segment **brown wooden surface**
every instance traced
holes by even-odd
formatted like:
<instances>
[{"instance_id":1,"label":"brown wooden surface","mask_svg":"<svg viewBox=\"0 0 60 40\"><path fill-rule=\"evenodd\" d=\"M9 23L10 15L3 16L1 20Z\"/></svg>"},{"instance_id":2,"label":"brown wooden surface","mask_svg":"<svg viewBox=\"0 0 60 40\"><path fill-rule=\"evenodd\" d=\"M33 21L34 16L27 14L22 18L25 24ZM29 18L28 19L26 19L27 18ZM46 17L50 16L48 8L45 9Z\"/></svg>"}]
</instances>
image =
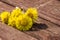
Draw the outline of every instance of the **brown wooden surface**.
<instances>
[{"instance_id":1,"label":"brown wooden surface","mask_svg":"<svg viewBox=\"0 0 60 40\"><path fill-rule=\"evenodd\" d=\"M15 6L17 6L23 8L25 11L28 7L36 7L38 9L38 12L39 12L39 19L38 19L37 24L34 24L32 30L29 31L22 32L15 29L14 28L11 28L5 25L5 24L2 24L0 23L0 26L2 26L2 27L0 27L0 30L1 32L0 32L0 36L3 40L29 40L30 39L30 40L60 40L60 26L59 26L60 25L60 15L59 14L60 14L60 1L57 1L57 0L26 0L24 1L24 0L18 0L17 2L16 0L7 0L5 1L5 0L2 0L0 1L0 12L7 10L6 11L11 11L13 8L15 8ZM20 34L20 32L22 33ZM18 34L17 31L18 31ZM11 35L11 34L13 34ZM15 35L15 34L17 34ZM4 35L6 35L4 36ZM20 35L22 35L20 36ZM12 33L13 32L13 33ZM8 35L9 35L9 36ZM5 36L6 36L6 37ZM7 37L8 36L8 37ZM31 38L31 39L30 39Z\"/></svg>"},{"instance_id":2,"label":"brown wooden surface","mask_svg":"<svg viewBox=\"0 0 60 40\"><path fill-rule=\"evenodd\" d=\"M3 40L37 40L37 39L31 36L24 34L23 32L19 32L19 31L11 27L1 23L0 21L0 38Z\"/></svg>"},{"instance_id":3,"label":"brown wooden surface","mask_svg":"<svg viewBox=\"0 0 60 40\"><path fill-rule=\"evenodd\" d=\"M13 0L5 0L7 1L3 0L2 1L4 2L14 6L18 6L24 9L27 9L29 7L36 7L39 11L39 16L40 16L45 19L50 21L51 22L56 23L54 24L60 25L60 17L59 19L60 15L58 14L60 14L59 10L60 12L60 1L56 0L34 0L36 1L32 0L34 1L30 0L24 0L26 1L22 0L17 0L19 1ZM40 14L40 12L41 12L41 13ZM52 20L51 21L51 19L52 19Z\"/></svg>"}]
</instances>

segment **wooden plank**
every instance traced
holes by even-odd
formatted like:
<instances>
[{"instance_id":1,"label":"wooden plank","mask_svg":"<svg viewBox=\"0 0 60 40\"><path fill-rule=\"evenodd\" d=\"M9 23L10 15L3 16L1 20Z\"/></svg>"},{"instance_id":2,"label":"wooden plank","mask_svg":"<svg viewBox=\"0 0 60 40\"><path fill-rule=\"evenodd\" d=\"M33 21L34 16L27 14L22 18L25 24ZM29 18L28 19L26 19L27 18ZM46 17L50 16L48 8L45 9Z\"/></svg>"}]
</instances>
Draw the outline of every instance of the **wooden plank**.
<instances>
[{"instance_id":1,"label":"wooden plank","mask_svg":"<svg viewBox=\"0 0 60 40\"><path fill-rule=\"evenodd\" d=\"M4 24L3 25L0 21L0 38L2 38L2 40L6 39L7 40L37 40L37 39L33 37L23 33L24 32L19 31L15 29L10 26L8 26Z\"/></svg>"},{"instance_id":2,"label":"wooden plank","mask_svg":"<svg viewBox=\"0 0 60 40\"><path fill-rule=\"evenodd\" d=\"M37 39L24 33L15 29L10 26L7 25L0 22L0 39L3 40L37 40ZM13 7L8 5L1 2L0 1L0 10L3 11L3 10L5 11L8 10L6 11L10 11L14 8ZM1 10L2 7L4 9Z\"/></svg>"},{"instance_id":3,"label":"wooden plank","mask_svg":"<svg viewBox=\"0 0 60 40\"><path fill-rule=\"evenodd\" d=\"M59 11L60 11L60 2L59 1L53 1L47 4L46 4L46 6L44 6L42 8L40 8L42 10L46 12L47 12L47 13L50 12L49 14L55 15L55 16L60 17L59 15L60 15ZM47 6L48 6L48 7ZM49 9L49 10L48 10ZM54 12L54 13L53 13Z\"/></svg>"},{"instance_id":4,"label":"wooden plank","mask_svg":"<svg viewBox=\"0 0 60 40\"><path fill-rule=\"evenodd\" d=\"M19 1L13 0L8 0L4 1L6 0L1 0L1 1L6 3L12 5L20 7L24 9L27 9L29 7L37 7L41 4L43 4L51 0L17 0ZM36 4L37 4L37 5L36 6Z\"/></svg>"},{"instance_id":5,"label":"wooden plank","mask_svg":"<svg viewBox=\"0 0 60 40\"><path fill-rule=\"evenodd\" d=\"M46 24L48 27L46 30L51 32L55 34L59 34L60 35L59 33L60 33L59 29L60 31L60 26L54 25L54 24L47 21L41 19L39 19L43 21L42 22Z\"/></svg>"},{"instance_id":6,"label":"wooden plank","mask_svg":"<svg viewBox=\"0 0 60 40\"><path fill-rule=\"evenodd\" d=\"M46 6L42 7L39 8L40 11L39 12L40 14L40 16L54 23L60 25L60 2L57 1L53 1L51 3L47 4ZM41 10L40 9L41 9Z\"/></svg>"},{"instance_id":7,"label":"wooden plank","mask_svg":"<svg viewBox=\"0 0 60 40\"><path fill-rule=\"evenodd\" d=\"M13 10L14 7L8 5L4 3L0 2L0 12L5 11L9 11Z\"/></svg>"}]
</instances>

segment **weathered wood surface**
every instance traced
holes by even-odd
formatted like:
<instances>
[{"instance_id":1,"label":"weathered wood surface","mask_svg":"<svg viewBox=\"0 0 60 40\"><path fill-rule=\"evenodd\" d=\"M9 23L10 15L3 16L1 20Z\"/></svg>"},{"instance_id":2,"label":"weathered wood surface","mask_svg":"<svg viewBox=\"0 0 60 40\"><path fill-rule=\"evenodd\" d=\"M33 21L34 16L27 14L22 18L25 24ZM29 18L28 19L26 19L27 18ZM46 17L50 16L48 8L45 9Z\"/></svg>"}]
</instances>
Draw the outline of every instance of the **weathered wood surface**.
<instances>
[{"instance_id":1,"label":"weathered wood surface","mask_svg":"<svg viewBox=\"0 0 60 40\"><path fill-rule=\"evenodd\" d=\"M3 11L11 11L14 7L11 6L0 1L0 13Z\"/></svg>"},{"instance_id":2,"label":"weathered wood surface","mask_svg":"<svg viewBox=\"0 0 60 40\"><path fill-rule=\"evenodd\" d=\"M11 27L1 23L0 21L0 38L3 40L37 40L37 39L32 37L28 35L23 33L24 32L19 32L19 31Z\"/></svg>"},{"instance_id":3,"label":"weathered wood surface","mask_svg":"<svg viewBox=\"0 0 60 40\"><path fill-rule=\"evenodd\" d=\"M60 25L60 1L52 1L52 2L47 4L46 6L44 6L38 9L42 9L40 11L42 13L42 15L40 14L40 16L42 16L44 18L56 24ZM42 16L43 15L43 16Z\"/></svg>"},{"instance_id":4,"label":"weathered wood surface","mask_svg":"<svg viewBox=\"0 0 60 40\"><path fill-rule=\"evenodd\" d=\"M60 25L60 14L59 16L60 12L60 1L56 0L32 0L34 1L30 0L24 0L26 1L22 0L17 0L19 1L13 0L8 0L4 1L6 0L0 0L11 5L18 6L22 8L27 9L29 7L35 7L39 10L39 14L41 15L38 15L45 19L50 21L51 22L56 23L54 24ZM40 12L41 12L41 13L40 14ZM52 20L51 21L51 19L52 19Z\"/></svg>"},{"instance_id":5,"label":"weathered wood surface","mask_svg":"<svg viewBox=\"0 0 60 40\"><path fill-rule=\"evenodd\" d=\"M59 12L60 9L59 8L60 8L59 4L60 5L60 3L57 0L45 0L43 1L43 0L36 0L36 1L32 0L31 1L27 0L26 1L23 0L18 0L17 2L16 0L6 0L5 2L4 0L1 0L2 2L0 2L0 4L1 6L0 6L0 12L7 10L7 11L11 11L15 6L21 7L21 8L27 9L28 7L36 7L38 10L39 11L39 18L37 22L38 24L37 25L35 24L32 29L33 29L33 31L26 31L26 32L23 32L29 35L29 36L32 36L34 38L33 40L35 40L36 37L37 40L60 40L60 31L59 31L60 30L60 26L57 26L60 25L59 22L60 19L59 18L60 16L59 15L60 13ZM6 27L6 29L4 29L4 24L3 24L3 27L0 28L3 32L0 32L1 34L3 34L3 35L1 35L2 38L4 38L3 40L5 40L5 38L8 40L9 40L10 37L12 38L11 36L13 35L14 36L13 33L12 33L12 35L10 35L10 32L8 32L9 31L11 30L11 32L12 32L12 30L15 32L14 30L16 30L12 28L12 29L9 29L9 27ZM7 37L3 36L3 35L6 35L7 36L6 34L9 34L10 35L8 39ZM4 30L7 31L8 33L4 34L5 33ZM22 36L23 37L20 33L21 36L18 37L17 39L19 39L19 37L21 37ZM26 35L22 33L23 35ZM35 4L37 4L36 6ZM42 4L44 4L43 6ZM39 5L41 6L39 7ZM50 12L52 12L51 14ZM57 21L55 21L56 19ZM56 26L55 24L57 24ZM9 29L8 31L7 29ZM25 38L23 38L25 40ZM19 33L17 34L18 35ZM14 39L17 40L14 38ZM28 1L26 2L26 1ZM4 2L2 3L2 2ZM30 3L28 4L28 3ZM48 10L48 9L50 9ZM40 23L42 23L40 24ZM13 40L11 39L11 40ZM32 1L32 2L31 1ZM34 2L34 3L33 2ZM46 3L46 4L45 3ZM8 7L7 7L8 6ZM53 19L53 20L52 20ZM1 24L0 24L1 25ZM2 28L3 28L3 29ZM4 29L4 30L3 30ZM30 40L31 40L31 39Z\"/></svg>"},{"instance_id":6,"label":"weathered wood surface","mask_svg":"<svg viewBox=\"0 0 60 40\"><path fill-rule=\"evenodd\" d=\"M21 8L27 9L29 7L37 7L41 4L43 4L51 0L17 0L19 1L13 0L8 0L4 1L6 0L0 0L3 2L11 5L20 7ZM36 4L37 4L37 5L36 6Z\"/></svg>"}]
</instances>

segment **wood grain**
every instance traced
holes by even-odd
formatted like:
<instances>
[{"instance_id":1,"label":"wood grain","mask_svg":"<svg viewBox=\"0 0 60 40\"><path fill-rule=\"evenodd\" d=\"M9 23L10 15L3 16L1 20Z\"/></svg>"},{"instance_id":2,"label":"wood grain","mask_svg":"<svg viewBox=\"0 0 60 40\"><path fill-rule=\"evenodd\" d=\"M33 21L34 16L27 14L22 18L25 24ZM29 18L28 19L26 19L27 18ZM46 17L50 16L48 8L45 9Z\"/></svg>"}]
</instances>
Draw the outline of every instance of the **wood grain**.
<instances>
[{"instance_id":1,"label":"wood grain","mask_svg":"<svg viewBox=\"0 0 60 40\"><path fill-rule=\"evenodd\" d=\"M60 28L60 26L59 28L56 24L55 26L54 24L43 19L39 18L39 21L37 22L41 22L37 25L37 24L33 27L37 27L34 29L37 30L32 32L30 31L24 32L28 34L39 39L42 38L44 40L59 40L60 38L60 30L59 32ZM41 23L42 23L42 24L41 25ZM39 27L39 25L40 25L40 26ZM34 35L32 35L32 34L33 34Z\"/></svg>"},{"instance_id":2,"label":"wood grain","mask_svg":"<svg viewBox=\"0 0 60 40\"><path fill-rule=\"evenodd\" d=\"M38 39L34 38L33 37L23 33L24 32L21 32L15 29L10 26L7 26L7 25L0 22L0 35L2 38L2 40L3 40L7 39L5 40L36 40ZM4 38L5 38L5 39L4 39Z\"/></svg>"},{"instance_id":3,"label":"wood grain","mask_svg":"<svg viewBox=\"0 0 60 40\"><path fill-rule=\"evenodd\" d=\"M17 40L17 39L20 40L20 38L23 40L26 39L26 40L30 39L31 40L32 39L32 40L60 40L60 31L59 30L60 30L60 26L55 25L55 24L58 24L59 25L59 20L60 20L59 18L60 16L58 15L59 14L59 11L60 9L59 8L60 8L59 6L59 2L56 2L56 1L51 1L51 4L49 3L48 4L42 7L41 5L41 8L39 7L38 11L39 11L39 18L37 22L37 25L36 24L33 26L34 28L32 28L33 30L32 31L31 30L30 31L26 31L22 33L21 31L19 32L19 31L9 26L5 25L5 24L0 23L1 26L3 27L0 27L0 30L1 32L0 32L0 36L3 40L10 40L10 39L13 40L14 39L14 40ZM10 0L6 0L6 1L2 0L2 2L0 2L0 4L1 6L0 6L2 9L0 9L1 11L5 11L6 9L7 11L11 11L15 6L18 6L25 9L27 9L28 7L35 7L32 5L33 2L35 2L36 5L36 2L34 0L33 1L31 0L31 1L28 1L28 0L24 1L24 0L19 0L20 1L12 0L10 1ZM55 12L56 10L55 9L56 8L58 11L55 13L55 14L54 13L50 13L51 11L52 10L52 12ZM49 1L49 0L46 1L46 0L45 0L45 2L42 1L42 3L41 4L44 4L45 2ZM37 3L38 5L39 6L40 1ZM27 3L31 3L28 6ZM24 4L21 6L21 4ZM56 16L56 13L58 13ZM56 5L55 3L57 3ZM50 10L48 11L48 9ZM20 37L19 35L21 35ZM26 37L25 35L27 35ZM25 38L23 39L23 37ZM38 1L38 0L35 0ZM32 4L31 1L32 1ZM52 6L49 5L52 5ZM53 21L50 21L53 20ZM26 34L23 34L26 33ZM27 3L26 2L27 1ZM20 3L20 2L22 2ZM46 10L45 9L46 8ZM52 14L54 14L52 15ZM52 23L52 22L54 22ZM56 23L54 24L54 23ZM12 30L14 30L12 31ZM14 32L12 33L12 32ZM20 33L21 32L21 34ZM8 36L8 35L10 35ZM30 39L30 38L32 38ZM24 2L23 1L24 1ZM3 2L3 3L2 3ZM54 3L53 3L54 2ZM26 3L26 4L25 3ZM53 5L54 4L54 5ZM58 4L58 5L57 4ZM9 6L10 5L10 6ZM8 7L7 7L8 6ZM37 6L36 6L37 7ZM27 7L27 8L26 8ZM52 8L51 7L52 7ZM50 9L51 8L51 9ZM53 9L53 10L52 9ZM49 13L49 14L48 13ZM57 17L56 17L57 16ZM49 21L48 20L49 20ZM17 32L16 32L17 31ZM15 35L16 34L16 35ZM27 35L28 34L28 35ZM5 35L5 36L4 36ZM16 36L17 35L17 36ZM23 36L24 35L24 36ZM18 38L17 38L18 37Z\"/></svg>"},{"instance_id":4,"label":"wood grain","mask_svg":"<svg viewBox=\"0 0 60 40\"><path fill-rule=\"evenodd\" d=\"M41 4L45 4L43 3L47 2L51 0L17 0L19 1L13 0L8 0L4 1L6 0L1 0L1 1L9 4L12 5L20 7L26 9L29 7L37 7Z\"/></svg>"},{"instance_id":5,"label":"wood grain","mask_svg":"<svg viewBox=\"0 0 60 40\"><path fill-rule=\"evenodd\" d=\"M45 19L58 25L60 25L60 15L58 14L60 14L59 10L60 12L60 2L57 0L34 0L36 1L32 0L24 0L26 1L22 0L17 0L19 1L13 0L8 0L4 1L6 0L0 0L7 3L8 3L8 4L20 7L23 9L26 9L30 7L36 7L37 8L39 12L39 16L40 16Z\"/></svg>"},{"instance_id":6,"label":"wood grain","mask_svg":"<svg viewBox=\"0 0 60 40\"><path fill-rule=\"evenodd\" d=\"M39 8L40 11L39 11L40 14L39 15L47 20L48 20L56 24L60 25L60 2L58 1L52 1L52 2L43 7ZM40 9L41 9L42 10L40 10Z\"/></svg>"}]
</instances>

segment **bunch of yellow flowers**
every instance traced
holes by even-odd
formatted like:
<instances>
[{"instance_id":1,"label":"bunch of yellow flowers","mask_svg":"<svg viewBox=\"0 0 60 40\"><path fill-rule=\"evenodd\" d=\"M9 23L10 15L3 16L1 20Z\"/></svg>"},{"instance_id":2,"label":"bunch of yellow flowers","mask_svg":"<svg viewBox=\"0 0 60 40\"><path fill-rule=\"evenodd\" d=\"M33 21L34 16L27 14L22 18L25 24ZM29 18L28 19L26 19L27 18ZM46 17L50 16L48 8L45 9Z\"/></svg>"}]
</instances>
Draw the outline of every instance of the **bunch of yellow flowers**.
<instances>
[{"instance_id":1,"label":"bunch of yellow flowers","mask_svg":"<svg viewBox=\"0 0 60 40\"><path fill-rule=\"evenodd\" d=\"M32 26L34 21L37 20L38 16L37 9L35 8L28 8L25 13L18 7L17 7L13 10L11 11L13 12L6 12L8 11L3 12L0 14L0 18L3 23L7 23L9 25L18 29L19 30L25 31L30 29Z\"/></svg>"}]
</instances>

